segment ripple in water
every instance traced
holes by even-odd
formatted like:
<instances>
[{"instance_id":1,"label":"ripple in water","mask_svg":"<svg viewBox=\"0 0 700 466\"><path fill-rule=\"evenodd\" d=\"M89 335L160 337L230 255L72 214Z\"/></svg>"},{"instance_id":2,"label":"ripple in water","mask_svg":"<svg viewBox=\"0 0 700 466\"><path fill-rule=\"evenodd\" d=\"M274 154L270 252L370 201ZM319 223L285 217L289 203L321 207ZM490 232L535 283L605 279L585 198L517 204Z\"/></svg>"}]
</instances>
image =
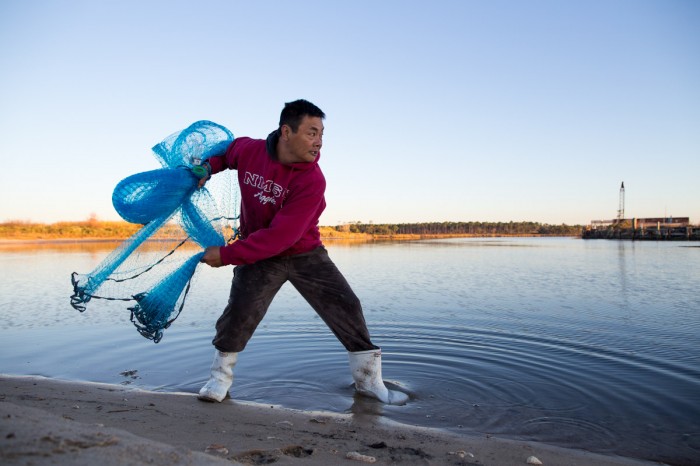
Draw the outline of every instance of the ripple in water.
<instances>
[{"instance_id":1,"label":"ripple in water","mask_svg":"<svg viewBox=\"0 0 700 466\"><path fill-rule=\"evenodd\" d=\"M519 436L557 444L563 446L573 446L580 445L581 439L585 438L587 442L597 445L600 450L608 450L619 444L620 438L602 425L577 418L557 417L548 416L530 419L522 423L516 430Z\"/></svg>"},{"instance_id":2,"label":"ripple in water","mask_svg":"<svg viewBox=\"0 0 700 466\"><path fill-rule=\"evenodd\" d=\"M406 407L386 406L355 396L345 350L293 289L284 286L238 363L232 395L236 399L310 410L325 409L361 416L381 416L409 424L543 441L579 448L681 464L696 464L700 442L700 294L700 249L681 248L671 243L588 242L565 239L471 240L328 247L331 255L361 298L373 341L384 349L384 377L412 395ZM213 354L213 325L225 304L230 271L203 269L182 314L157 346L137 335L123 306L100 305L80 315L68 305L70 272L91 270L101 257L77 252L52 252L31 251L31 260L17 252L0 256L0 265L8 279L2 286L0 362L3 372L112 383L125 382L124 372L137 371L129 386L170 391L197 392L206 379ZM36 282L42 282L42 294L36 295Z\"/></svg>"}]
</instances>

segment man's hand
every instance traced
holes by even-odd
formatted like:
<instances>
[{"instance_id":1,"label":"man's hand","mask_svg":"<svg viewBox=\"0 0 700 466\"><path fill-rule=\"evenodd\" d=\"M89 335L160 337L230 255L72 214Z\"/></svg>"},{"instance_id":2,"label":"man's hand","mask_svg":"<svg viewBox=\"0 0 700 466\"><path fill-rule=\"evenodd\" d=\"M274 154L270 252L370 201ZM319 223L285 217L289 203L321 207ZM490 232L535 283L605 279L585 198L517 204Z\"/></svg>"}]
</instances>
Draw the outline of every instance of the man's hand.
<instances>
[{"instance_id":1,"label":"man's hand","mask_svg":"<svg viewBox=\"0 0 700 466\"><path fill-rule=\"evenodd\" d=\"M200 178L198 184L198 188L202 188L205 184L211 177L212 168L210 164L206 161L200 165L196 165L192 167L192 171L196 176Z\"/></svg>"},{"instance_id":2,"label":"man's hand","mask_svg":"<svg viewBox=\"0 0 700 466\"><path fill-rule=\"evenodd\" d=\"M205 248L205 254L200 260L200 262L205 263L212 267L219 267L223 266L220 254L220 247L215 246Z\"/></svg>"},{"instance_id":3,"label":"man's hand","mask_svg":"<svg viewBox=\"0 0 700 466\"><path fill-rule=\"evenodd\" d=\"M199 179L198 185L198 189L199 187L201 189L211 177L211 174Z\"/></svg>"}]
</instances>

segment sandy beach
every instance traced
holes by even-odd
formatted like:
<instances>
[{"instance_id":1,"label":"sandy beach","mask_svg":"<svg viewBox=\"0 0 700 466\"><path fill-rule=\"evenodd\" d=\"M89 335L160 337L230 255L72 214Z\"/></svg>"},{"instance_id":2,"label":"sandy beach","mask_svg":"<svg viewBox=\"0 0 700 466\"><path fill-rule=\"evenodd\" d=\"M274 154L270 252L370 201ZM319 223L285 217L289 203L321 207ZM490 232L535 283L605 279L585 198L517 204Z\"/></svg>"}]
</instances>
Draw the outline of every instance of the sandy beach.
<instances>
[{"instance_id":1,"label":"sandy beach","mask_svg":"<svg viewBox=\"0 0 700 466\"><path fill-rule=\"evenodd\" d=\"M289 465L384 464L409 465L476 465L511 466L533 464L572 466L622 466L659 464L624 458L606 456L530 442L521 442L489 437L457 435L438 430L391 423L371 412L347 414L295 411L277 406L242 403L229 398L220 404L200 402L193 393L161 393L128 388L118 385L71 382L45 378L2 375L0 381L0 461L3 465L111 465L132 464L168 465L263 464Z\"/></svg>"}]
</instances>

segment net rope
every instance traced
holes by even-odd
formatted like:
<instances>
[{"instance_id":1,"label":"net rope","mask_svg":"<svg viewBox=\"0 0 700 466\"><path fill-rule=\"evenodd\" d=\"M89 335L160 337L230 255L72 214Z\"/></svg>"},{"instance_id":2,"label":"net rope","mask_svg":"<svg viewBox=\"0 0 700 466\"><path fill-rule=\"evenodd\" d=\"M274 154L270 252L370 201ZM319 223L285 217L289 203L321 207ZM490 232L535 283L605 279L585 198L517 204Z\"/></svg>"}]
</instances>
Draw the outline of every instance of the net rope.
<instances>
[{"instance_id":1,"label":"net rope","mask_svg":"<svg viewBox=\"0 0 700 466\"><path fill-rule=\"evenodd\" d=\"M152 149L162 168L132 175L119 182L113 191L112 200L115 209L124 220L143 225L133 236L125 240L99 263L91 272L84 274L73 272L71 278L73 293L70 300L72 307L83 313L93 299L129 302L130 319L140 334L156 343L162 339L163 333L181 313L206 246L223 246L237 238L240 198L237 182L229 169L210 179L204 187L198 188L199 179L195 170L210 157L223 153L235 137L227 128L210 121L197 121L184 130L172 134Z\"/></svg>"}]
</instances>

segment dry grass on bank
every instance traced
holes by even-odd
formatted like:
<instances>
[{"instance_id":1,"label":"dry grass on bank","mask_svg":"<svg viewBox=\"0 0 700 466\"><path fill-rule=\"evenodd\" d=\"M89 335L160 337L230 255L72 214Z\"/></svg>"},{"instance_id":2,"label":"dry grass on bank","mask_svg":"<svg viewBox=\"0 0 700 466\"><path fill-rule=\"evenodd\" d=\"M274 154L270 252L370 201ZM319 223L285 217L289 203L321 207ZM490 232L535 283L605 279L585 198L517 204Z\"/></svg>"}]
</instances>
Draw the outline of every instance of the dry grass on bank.
<instances>
[{"instance_id":1,"label":"dry grass on bank","mask_svg":"<svg viewBox=\"0 0 700 466\"><path fill-rule=\"evenodd\" d=\"M141 225L129 223L124 221L102 221L91 219L83 222L59 222L51 224L37 223L25 221L12 221L0 223L0 241L31 241L110 240L119 241L131 237L140 229ZM459 237L548 236L537 234L508 234L504 233L452 234L380 234L353 232L343 229L343 231L331 226L323 226L319 228L323 240L369 241L374 240L410 240ZM179 234L169 232L167 228L160 233L164 237L175 237ZM179 229L174 224L173 231Z\"/></svg>"},{"instance_id":2,"label":"dry grass on bank","mask_svg":"<svg viewBox=\"0 0 700 466\"><path fill-rule=\"evenodd\" d=\"M37 223L22 221L12 221L0 223L0 240L78 240L82 239L119 240L128 238L135 234L141 227L141 225L120 221L107 221L90 220L81 222L59 222L51 224ZM371 240L375 236L362 233L341 232L332 227L320 227L321 236L325 239Z\"/></svg>"}]
</instances>

